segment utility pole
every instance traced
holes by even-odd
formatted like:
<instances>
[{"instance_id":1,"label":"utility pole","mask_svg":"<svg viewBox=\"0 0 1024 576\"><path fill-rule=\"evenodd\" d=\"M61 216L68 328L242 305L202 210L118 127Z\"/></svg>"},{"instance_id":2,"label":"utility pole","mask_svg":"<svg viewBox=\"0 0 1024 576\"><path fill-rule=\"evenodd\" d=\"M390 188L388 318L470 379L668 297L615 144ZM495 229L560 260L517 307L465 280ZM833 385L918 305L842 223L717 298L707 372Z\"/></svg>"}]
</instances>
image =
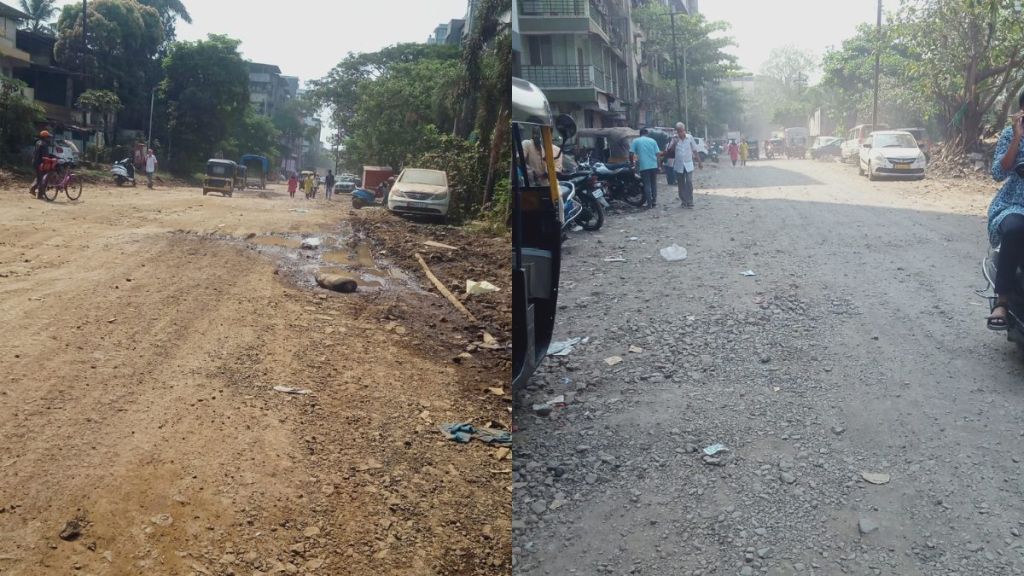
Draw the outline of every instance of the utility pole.
<instances>
[{"instance_id":1,"label":"utility pole","mask_svg":"<svg viewBox=\"0 0 1024 576\"><path fill-rule=\"evenodd\" d=\"M878 108L879 88L880 66L881 34L882 8L882 0L878 0L877 5L876 40L875 57L874 80L873 112L872 115L872 129L874 130L878 124Z\"/></svg>"},{"instance_id":2,"label":"utility pole","mask_svg":"<svg viewBox=\"0 0 1024 576\"><path fill-rule=\"evenodd\" d=\"M149 118L149 125L147 135L147 153L151 146L152 126L155 94L156 86L151 91L151 102Z\"/></svg>"},{"instance_id":3,"label":"utility pole","mask_svg":"<svg viewBox=\"0 0 1024 576\"><path fill-rule=\"evenodd\" d=\"M679 65L677 44L675 24L676 12L670 12L671 25L673 49L673 68L675 79L675 84L677 104L677 118L683 117L680 92L680 84ZM683 72L685 75L685 62Z\"/></svg>"},{"instance_id":4,"label":"utility pole","mask_svg":"<svg viewBox=\"0 0 1024 576\"><path fill-rule=\"evenodd\" d=\"M690 128L688 113L688 94L687 71L687 54L689 46L685 46L683 52L683 76L684 98L684 104L685 108L684 117L684 122L688 131Z\"/></svg>"}]
</instances>

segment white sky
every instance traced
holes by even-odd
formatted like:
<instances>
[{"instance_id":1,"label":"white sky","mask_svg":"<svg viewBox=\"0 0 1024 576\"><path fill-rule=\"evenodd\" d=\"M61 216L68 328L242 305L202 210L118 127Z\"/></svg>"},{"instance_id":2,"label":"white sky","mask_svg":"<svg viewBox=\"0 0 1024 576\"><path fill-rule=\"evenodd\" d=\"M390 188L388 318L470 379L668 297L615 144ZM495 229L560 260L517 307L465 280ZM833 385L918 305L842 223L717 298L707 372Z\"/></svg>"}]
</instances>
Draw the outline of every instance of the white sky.
<instances>
[{"instance_id":1,"label":"white sky","mask_svg":"<svg viewBox=\"0 0 1024 576\"><path fill-rule=\"evenodd\" d=\"M737 46L728 50L738 57L740 66L748 72L758 73L772 48L789 44L808 50L819 59L830 46L839 47L844 39L852 37L859 23L874 23L876 19L877 2L873 0L699 0L699 10L709 20L727 21L732 26L729 32ZM884 0L883 5L883 19L885 10L896 8L896 0ZM819 79L820 73L811 77L812 84Z\"/></svg>"},{"instance_id":2,"label":"white sky","mask_svg":"<svg viewBox=\"0 0 1024 576\"><path fill-rule=\"evenodd\" d=\"M438 24L466 16L467 0L291 0L285 2L260 2L253 0L183 0L193 20L192 25L179 21L177 28L178 40L202 40L209 33L223 34L241 40L240 50L245 58L258 62L279 65L283 74L298 77L302 83L325 76L349 52L371 52L388 45L404 42L425 42ZM60 0L57 4L64 5L81 0Z\"/></svg>"}]
</instances>

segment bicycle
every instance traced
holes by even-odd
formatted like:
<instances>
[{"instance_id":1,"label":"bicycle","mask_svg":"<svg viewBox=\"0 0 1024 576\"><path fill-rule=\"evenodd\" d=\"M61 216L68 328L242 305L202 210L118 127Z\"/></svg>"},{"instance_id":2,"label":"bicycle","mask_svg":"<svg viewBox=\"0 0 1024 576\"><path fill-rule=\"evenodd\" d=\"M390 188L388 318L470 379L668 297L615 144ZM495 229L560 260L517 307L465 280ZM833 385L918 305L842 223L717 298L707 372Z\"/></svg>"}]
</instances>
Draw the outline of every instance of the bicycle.
<instances>
[{"instance_id":1,"label":"bicycle","mask_svg":"<svg viewBox=\"0 0 1024 576\"><path fill-rule=\"evenodd\" d=\"M54 201L62 190L70 201L75 201L80 198L83 188L82 182L73 171L74 166L73 163L61 160L56 169L48 173L43 182L43 194L47 201Z\"/></svg>"}]
</instances>

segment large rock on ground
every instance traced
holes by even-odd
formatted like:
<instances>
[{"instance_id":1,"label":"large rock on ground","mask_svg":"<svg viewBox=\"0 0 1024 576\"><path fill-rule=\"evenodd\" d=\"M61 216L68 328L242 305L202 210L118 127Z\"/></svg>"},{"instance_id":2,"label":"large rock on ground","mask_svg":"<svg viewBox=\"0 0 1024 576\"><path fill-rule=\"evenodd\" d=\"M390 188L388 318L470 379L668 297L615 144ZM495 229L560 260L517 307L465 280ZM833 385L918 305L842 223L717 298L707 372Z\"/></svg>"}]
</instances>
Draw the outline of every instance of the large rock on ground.
<instances>
[{"instance_id":1,"label":"large rock on ground","mask_svg":"<svg viewBox=\"0 0 1024 576\"><path fill-rule=\"evenodd\" d=\"M331 273L324 273L317 271L314 276L318 285L326 289L339 292L349 293L357 291L357 281L349 277Z\"/></svg>"}]
</instances>

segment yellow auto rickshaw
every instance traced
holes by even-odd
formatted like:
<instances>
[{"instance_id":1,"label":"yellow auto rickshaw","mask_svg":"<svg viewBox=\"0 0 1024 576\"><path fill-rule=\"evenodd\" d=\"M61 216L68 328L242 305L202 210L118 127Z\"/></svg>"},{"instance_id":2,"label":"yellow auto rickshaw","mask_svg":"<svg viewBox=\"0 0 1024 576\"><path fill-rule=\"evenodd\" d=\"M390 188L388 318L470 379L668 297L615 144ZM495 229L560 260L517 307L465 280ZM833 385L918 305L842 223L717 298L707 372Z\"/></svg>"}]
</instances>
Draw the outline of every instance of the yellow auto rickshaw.
<instances>
[{"instance_id":1,"label":"yellow auto rickshaw","mask_svg":"<svg viewBox=\"0 0 1024 576\"><path fill-rule=\"evenodd\" d=\"M203 182L203 196L210 192L218 192L225 196L231 197L234 188L237 163L230 160L222 159L209 159L206 166L205 176Z\"/></svg>"}]
</instances>

